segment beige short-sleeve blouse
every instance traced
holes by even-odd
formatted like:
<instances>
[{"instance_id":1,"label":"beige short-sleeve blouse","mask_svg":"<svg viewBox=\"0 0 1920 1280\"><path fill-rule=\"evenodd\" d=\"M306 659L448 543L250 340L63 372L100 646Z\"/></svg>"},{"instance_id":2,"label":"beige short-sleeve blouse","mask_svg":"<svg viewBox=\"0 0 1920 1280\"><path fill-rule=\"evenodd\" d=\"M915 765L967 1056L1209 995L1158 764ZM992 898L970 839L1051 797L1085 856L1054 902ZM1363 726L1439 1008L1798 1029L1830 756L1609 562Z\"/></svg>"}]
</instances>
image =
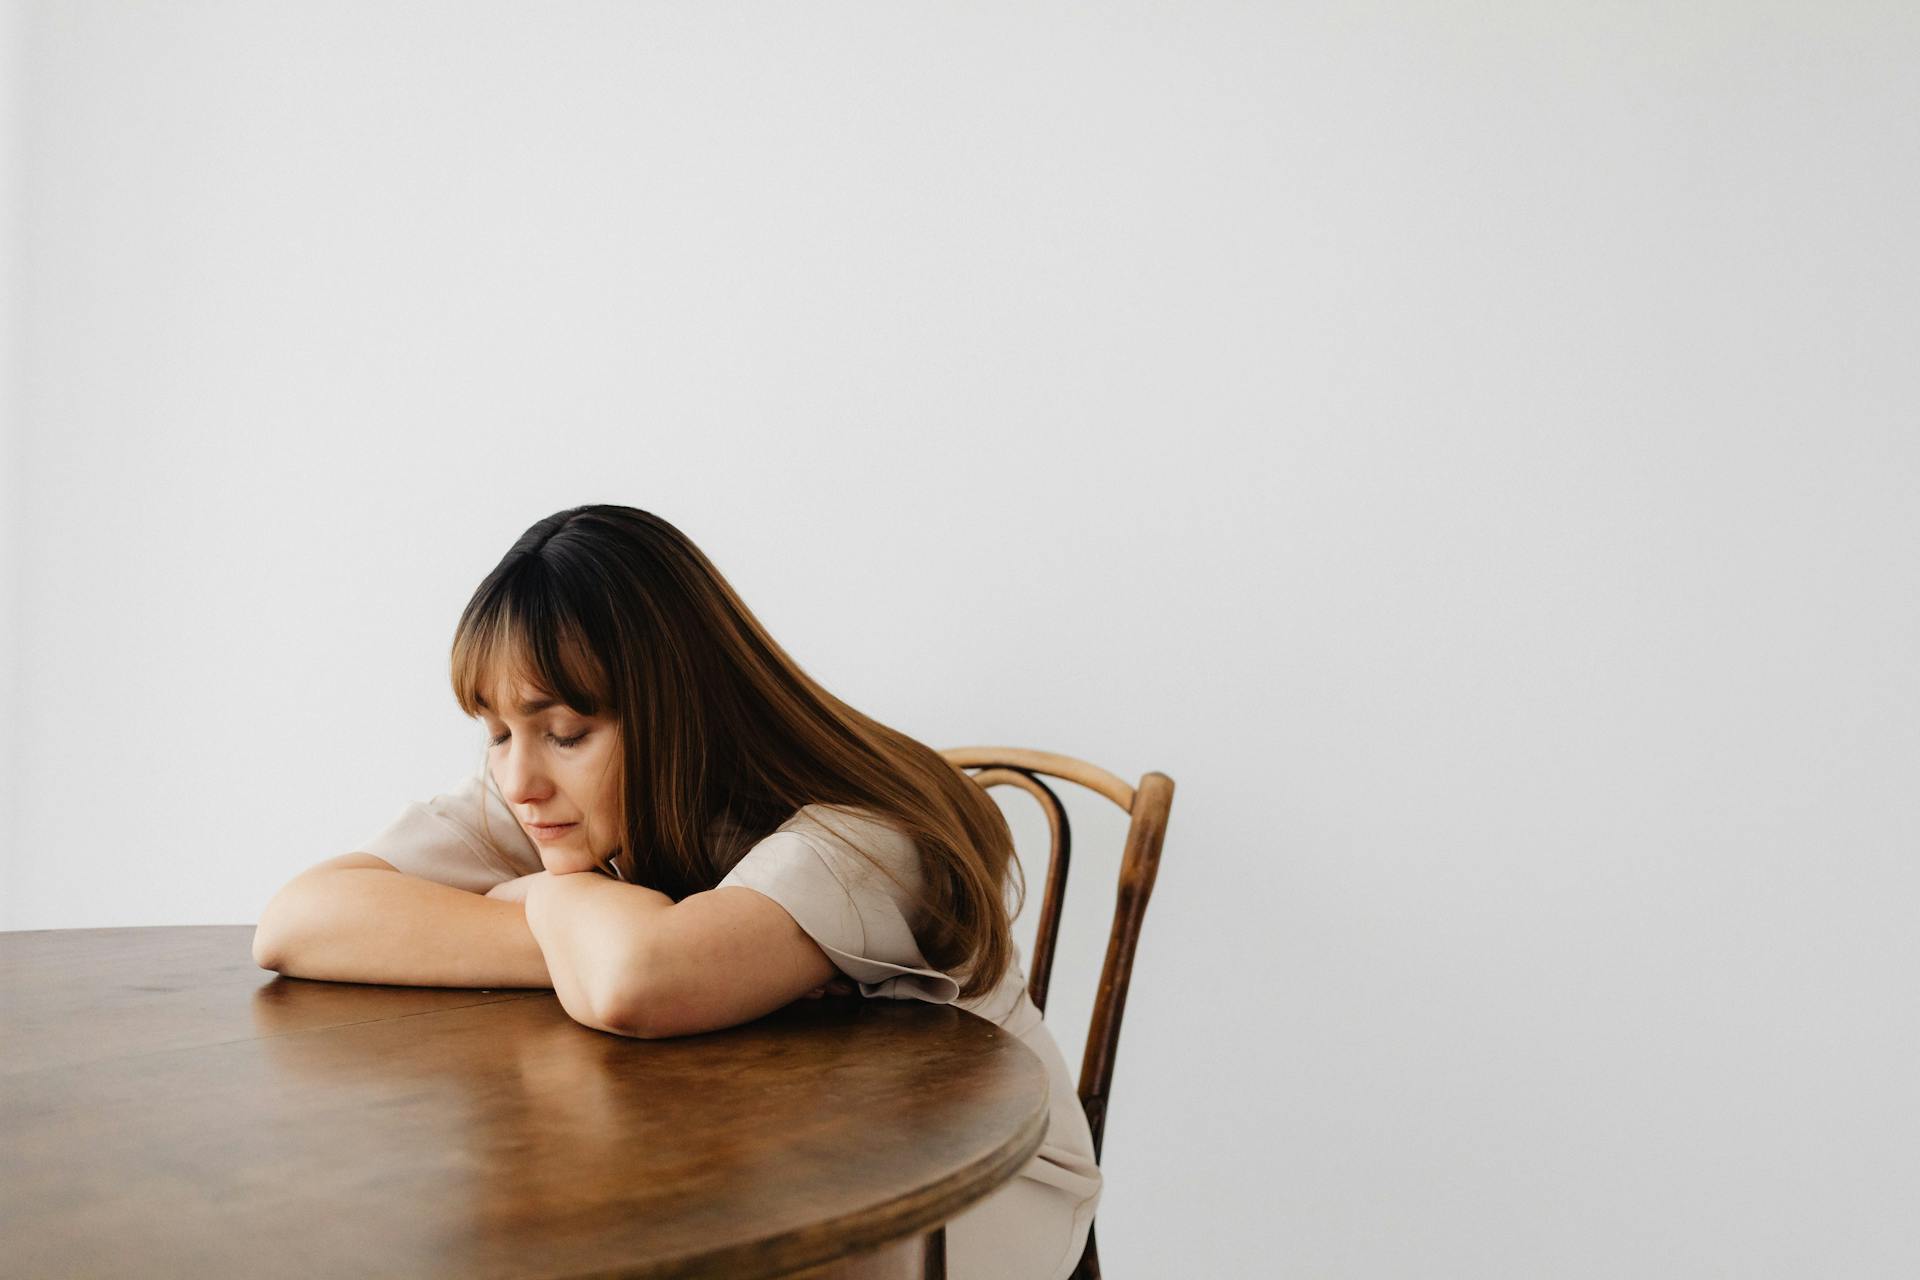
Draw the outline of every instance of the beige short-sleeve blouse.
<instances>
[{"instance_id":1,"label":"beige short-sleeve blouse","mask_svg":"<svg viewBox=\"0 0 1920 1280\"><path fill-rule=\"evenodd\" d=\"M921 864L911 837L871 813L842 806L806 805L744 853L718 884L751 889L779 903L866 997L953 1003L1014 1033L1043 1061L1050 1080L1049 1129L1040 1149L1015 1178L947 1224L948 1271L957 1280L1065 1280L1080 1257L1101 1192L1102 1178L1074 1081L1042 1016L1029 998L1019 950L995 987L973 999L957 1000L959 981L928 963L911 929L921 882ZM402 872L480 894L506 880L542 870L537 850L519 825L485 768L428 800L412 804L359 849L382 858Z\"/></svg>"},{"instance_id":2,"label":"beige short-sleeve blouse","mask_svg":"<svg viewBox=\"0 0 1920 1280\"><path fill-rule=\"evenodd\" d=\"M543 870L538 851L507 805L485 766L429 799L408 804L398 817L356 848L383 859L403 873L480 894L505 881Z\"/></svg>"}]
</instances>

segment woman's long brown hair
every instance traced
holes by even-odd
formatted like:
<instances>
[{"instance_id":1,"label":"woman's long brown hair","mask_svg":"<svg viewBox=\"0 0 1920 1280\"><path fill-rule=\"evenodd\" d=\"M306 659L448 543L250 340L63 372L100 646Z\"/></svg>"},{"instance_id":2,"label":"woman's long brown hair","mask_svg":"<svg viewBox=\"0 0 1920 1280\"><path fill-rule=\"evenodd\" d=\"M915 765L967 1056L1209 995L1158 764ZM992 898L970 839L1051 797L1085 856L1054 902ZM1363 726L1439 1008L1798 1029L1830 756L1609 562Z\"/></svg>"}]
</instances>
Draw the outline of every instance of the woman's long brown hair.
<instances>
[{"instance_id":1,"label":"woman's long brown hair","mask_svg":"<svg viewBox=\"0 0 1920 1280\"><path fill-rule=\"evenodd\" d=\"M461 615L452 647L450 676L461 710L477 719L488 680L504 673L587 716L611 715L620 728L624 769L619 792L624 841L610 861L622 878L679 899L711 888L745 851L807 803L865 808L911 837L921 857L924 891L913 933L929 963L955 975L963 1000L993 988L1012 956L1006 875L1019 866L1005 816L981 788L934 749L853 709L820 686L776 643L706 556L666 519L632 507L600 503L563 510L529 527L480 585Z\"/></svg>"}]
</instances>

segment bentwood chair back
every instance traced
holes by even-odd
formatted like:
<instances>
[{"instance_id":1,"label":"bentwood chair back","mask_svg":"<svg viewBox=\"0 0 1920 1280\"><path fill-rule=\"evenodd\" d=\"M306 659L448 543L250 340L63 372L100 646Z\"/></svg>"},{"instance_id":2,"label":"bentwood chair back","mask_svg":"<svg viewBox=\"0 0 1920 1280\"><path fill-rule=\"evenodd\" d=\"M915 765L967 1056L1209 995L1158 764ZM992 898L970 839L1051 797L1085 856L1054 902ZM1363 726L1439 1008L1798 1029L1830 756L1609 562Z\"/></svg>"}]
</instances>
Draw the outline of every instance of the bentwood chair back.
<instances>
[{"instance_id":1,"label":"bentwood chair back","mask_svg":"<svg viewBox=\"0 0 1920 1280\"><path fill-rule=\"evenodd\" d=\"M1089 762L1060 754L1014 747L963 747L944 750L942 755L984 789L999 785L1013 785L1033 795L1047 817L1052 845L1028 978L1030 999L1044 1013L1067 879L1071 834L1065 808L1042 776L1073 782L1108 798L1129 814L1118 879L1114 913L1083 1055L1077 1091L1091 1130L1096 1160L1101 1154L1104 1124L1121 1023L1139 932L1157 871L1174 788L1173 779L1155 770L1144 774L1136 786ZM1072 1280L1098 1280L1100 1273L1092 1229Z\"/></svg>"}]
</instances>

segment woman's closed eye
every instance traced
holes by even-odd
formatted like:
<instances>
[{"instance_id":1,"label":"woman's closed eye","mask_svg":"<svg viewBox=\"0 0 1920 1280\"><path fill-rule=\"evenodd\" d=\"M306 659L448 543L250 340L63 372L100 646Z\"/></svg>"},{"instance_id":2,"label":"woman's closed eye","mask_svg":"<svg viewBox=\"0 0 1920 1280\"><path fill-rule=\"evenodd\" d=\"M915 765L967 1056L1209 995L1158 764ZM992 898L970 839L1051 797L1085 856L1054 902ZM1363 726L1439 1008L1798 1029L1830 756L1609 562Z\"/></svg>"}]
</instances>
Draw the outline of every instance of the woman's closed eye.
<instances>
[{"instance_id":1,"label":"woman's closed eye","mask_svg":"<svg viewBox=\"0 0 1920 1280\"><path fill-rule=\"evenodd\" d=\"M553 734L547 735L557 746L567 750L579 745L590 733L585 731L570 738L562 738ZM487 745L491 747L500 745L505 742L509 734L504 733L496 738L489 738Z\"/></svg>"}]
</instances>

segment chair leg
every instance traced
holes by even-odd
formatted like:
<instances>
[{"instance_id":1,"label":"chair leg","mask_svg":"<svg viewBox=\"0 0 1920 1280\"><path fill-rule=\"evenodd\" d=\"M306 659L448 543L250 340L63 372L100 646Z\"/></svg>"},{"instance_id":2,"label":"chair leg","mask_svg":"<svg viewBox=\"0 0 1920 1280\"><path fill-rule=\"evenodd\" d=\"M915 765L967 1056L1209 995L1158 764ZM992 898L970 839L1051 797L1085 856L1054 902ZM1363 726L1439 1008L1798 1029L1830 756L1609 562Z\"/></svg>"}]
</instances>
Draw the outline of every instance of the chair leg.
<instances>
[{"instance_id":1,"label":"chair leg","mask_svg":"<svg viewBox=\"0 0 1920 1280\"><path fill-rule=\"evenodd\" d=\"M1090 1223L1087 1240L1079 1262L1072 1274L1070 1280L1101 1280L1093 1227Z\"/></svg>"},{"instance_id":2,"label":"chair leg","mask_svg":"<svg viewBox=\"0 0 1920 1280\"><path fill-rule=\"evenodd\" d=\"M947 1280L944 1223L926 1234L924 1238L923 1273L925 1280Z\"/></svg>"}]
</instances>

